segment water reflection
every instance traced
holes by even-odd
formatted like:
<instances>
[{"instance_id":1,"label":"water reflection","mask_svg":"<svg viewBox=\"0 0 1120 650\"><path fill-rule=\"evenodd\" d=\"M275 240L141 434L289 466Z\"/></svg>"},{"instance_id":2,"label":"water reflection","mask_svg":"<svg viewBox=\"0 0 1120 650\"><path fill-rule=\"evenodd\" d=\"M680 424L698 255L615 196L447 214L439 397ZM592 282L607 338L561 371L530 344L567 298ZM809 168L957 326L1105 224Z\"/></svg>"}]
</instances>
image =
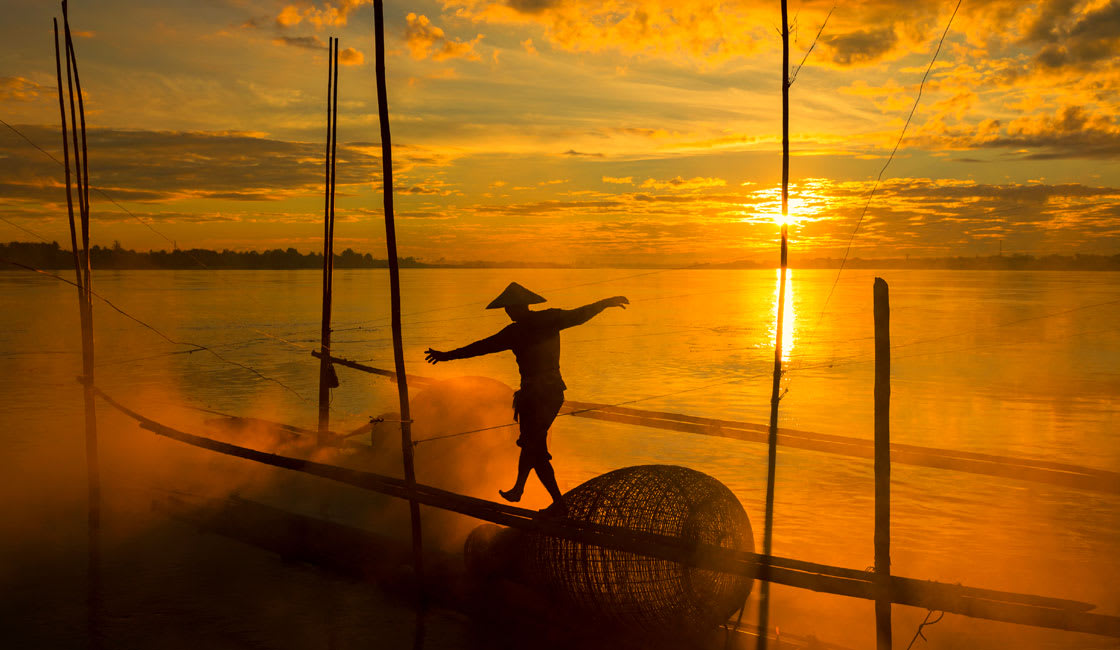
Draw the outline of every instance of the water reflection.
<instances>
[{"instance_id":1,"label":"water reflection","mask_svg":"<svg viewBox=\"0 0 1120 650\"><path fill-rule=\"evenodd\" d=\"M794 335L796 323L796 311L794 307L794 298L792 277L794 269L787 269L785 287L786 293L783 318L782 347L782 361L787 362L794 347ZM781 269L775 269L775 281L769 322L766 345L772 346L775 339L778 318L779 296L781 280Z\"/></svg>"}]
</instances>

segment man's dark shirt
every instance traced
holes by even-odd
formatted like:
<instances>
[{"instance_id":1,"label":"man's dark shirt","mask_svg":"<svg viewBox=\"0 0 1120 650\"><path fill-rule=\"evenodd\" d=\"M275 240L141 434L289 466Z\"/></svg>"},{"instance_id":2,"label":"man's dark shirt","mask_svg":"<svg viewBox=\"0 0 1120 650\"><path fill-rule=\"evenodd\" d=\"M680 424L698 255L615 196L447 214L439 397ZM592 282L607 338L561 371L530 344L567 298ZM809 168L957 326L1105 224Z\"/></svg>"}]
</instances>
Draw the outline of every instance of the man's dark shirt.
<instances>
[{"instance_id":1,"label":"man's dark shirt","mask_svg":"<svg viewBox=\"0 0 1120 650\"><path fill-rule=\"evenodd\" d=\"M551 309L529 312L528 316L512 323L494 335L450 352L453 358L467 358L507 350L513 351L520 371L522 388L562 390L566 389L559 370L560 347L559 330L582 324L602 311L606 305L594 303L573 310Z\"/></svg>"}]
</instances>

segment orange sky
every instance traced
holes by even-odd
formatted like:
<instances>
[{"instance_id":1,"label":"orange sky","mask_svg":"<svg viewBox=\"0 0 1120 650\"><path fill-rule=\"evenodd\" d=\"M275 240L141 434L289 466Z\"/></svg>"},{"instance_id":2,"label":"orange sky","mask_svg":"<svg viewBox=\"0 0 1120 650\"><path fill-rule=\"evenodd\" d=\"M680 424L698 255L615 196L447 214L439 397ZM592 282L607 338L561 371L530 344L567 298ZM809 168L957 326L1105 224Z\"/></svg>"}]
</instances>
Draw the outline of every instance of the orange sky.
<instances>
[{"instance_id":1,"label":"orange sky","mask_svg":"<svg viewBox=\"0 0 1120 650\"><path fill-rule=\"evenodd\" d=\"M777 188L780 177L780 4L697 0L447 0L389 4L385 9L400 253L430 260L540 261L579 264L687 264L775 258ZM337 247L384 255L378 133L372 64L372 11L369 1L211 0L205 2L76 1L71 9L90 128L91 181L138 218L94 194L94 242L140 249L178 247L320 249L327 37L341 37ZM898 153L884 175L852 247L853 257L993 254L997 252L1120 252L1120 101L1120 2L964 0ZM871 1L838 3L791 91L793 258L842 255L874 181L900 133L934 49L956 2ZM0 66L0 117L54 156L61 158L51 27L54 3L4 0ZM11 131L0 126L0 216L49 239L68 241L61 167ZM793 64L799 63L833 3L790 0ZM0 240L28 240L27 233L0 221Z\"/></svg>"}]
</instances>

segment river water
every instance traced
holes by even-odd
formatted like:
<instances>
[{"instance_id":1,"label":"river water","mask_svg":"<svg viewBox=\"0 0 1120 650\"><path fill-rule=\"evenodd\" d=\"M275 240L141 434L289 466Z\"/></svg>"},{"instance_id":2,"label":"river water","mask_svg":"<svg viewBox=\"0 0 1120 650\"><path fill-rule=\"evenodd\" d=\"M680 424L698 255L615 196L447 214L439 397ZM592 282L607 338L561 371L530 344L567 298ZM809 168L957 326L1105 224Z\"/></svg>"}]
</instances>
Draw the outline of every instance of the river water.
<instances>
[{"instance_id":1,"label":"river water","mask_svg":"<svg viewBox=\"0 0 1120 650\"><path fill-rule=\"evenodd\" d=\"M878 274L890 284L892 353L891 435L894 442L1063 462L1120 472L1120 277L1116 273L791 270L780 421L783 427L869 439L873 437L873 352L872 279ZM503 312L483 308L512 279L545 296L549 306L573 307L616 294L630 298L628 310L612 309L563 335L562 367L570 399L760 423L768 421L778 281L776 271L511 270L402 270L405 355L409 373L435 377L488 376L515 387L517 369L509 353L431 366L423 363L424 348L450 349L494 333L508 322ZM321 275L308 271L107 271L96 274L95 291L170 339L210 347L192 353L98 302L95 306L98 384L157 420L186 404L314 427L318 363L309 353L319 339ZM80 639L66 585L83 566L70 558L84 536L84 474L75 289L53 279L14 272L0 274L0 435L10 470L3 484L7 581L26 593L11 620L27 639ZM1120 496L897 464L892 474L892 573L899 575L1094 602L1098 612L1120 615ZM777 460L774 554L854 568L873 564L873 478L871 462L809 451L781 450ZM766 474L766 448L756 444L562 416L549 438L563 489L613 468L646 463L681 464L709 473L731 487L746 508L760 545ZM387 272L339 269L334 280L334 354L392 369ZM871 604L775 587L773 621L786 635L863 648L874 638ZM1107 639L952 617L925 631L929 647L1114 647ZM245 571L273 572L302 598L319 589L382 615L308 622L308 626L376 636L395 625L408 631L386 637L411 648L411 621L352 585L340 586L308 569L256 567ZM332 394L332 425L339 430L358 427L372 416L397 410L395 384L339 367L341 385ZM177 447L144 448L135 427L101 409L107 472L125 474L150 452L173 464ZM133 603L114 636L121 648L171 646L150 621L175 618L157 606ZM259 638L266 647L318 647L319 642L263 630L277 615L273 607L231 633L227 622L203 629L214 638ZM162 574L147 562L148 594L170 599L184 573ZM895 643L905 645L926 612L895 607ZM157 542L180 550L175 563L188 566L199 545L183 542L184 529ZM116 544L142 548L152 528L121 524ZM114 474L106 479L106 510L140 489L124 477L114 492ZM460 647L460 622L435 626L436 647ZM482 431L457 446L485 456L499 434ZM177 616L225 619L190 598ZM543 502L543 491L533 481L526 502ZM418 446L418 463L436 445Z\"/></svg>"}]
</instances>

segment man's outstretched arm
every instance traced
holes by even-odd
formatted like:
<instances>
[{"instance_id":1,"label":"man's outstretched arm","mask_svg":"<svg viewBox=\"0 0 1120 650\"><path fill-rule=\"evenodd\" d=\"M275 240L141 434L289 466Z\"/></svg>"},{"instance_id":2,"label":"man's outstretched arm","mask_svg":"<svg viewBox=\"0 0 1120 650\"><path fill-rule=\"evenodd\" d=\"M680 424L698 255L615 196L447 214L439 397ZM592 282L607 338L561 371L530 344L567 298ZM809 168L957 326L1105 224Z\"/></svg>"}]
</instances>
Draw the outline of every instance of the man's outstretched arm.
<instances>
[{"instance_id":1,"label":"man's outstretched arm","mask_svg":"<svg viewBox=\"0 0 1120 650\"><path fill-rule=\"evenodd\" d=\"M609 307L619 307L623 309L629 302L625 296L614 296L572 310L560 310L558 329L563 329L583 324Z\"/></svg>"},{"instance_id":2,"label":"man's outstretched arm","mask_svg":"<svg viewBox=\"0 0 1120 650\"><path fill-rule=\"evenodd\" d=\"M425 351L427 362L434 364L440 362L474 357L510 349L511 344L508 327L494 335L454 350L445 352L435 350L431 348Z\"/></svg>"}]
</instances>

